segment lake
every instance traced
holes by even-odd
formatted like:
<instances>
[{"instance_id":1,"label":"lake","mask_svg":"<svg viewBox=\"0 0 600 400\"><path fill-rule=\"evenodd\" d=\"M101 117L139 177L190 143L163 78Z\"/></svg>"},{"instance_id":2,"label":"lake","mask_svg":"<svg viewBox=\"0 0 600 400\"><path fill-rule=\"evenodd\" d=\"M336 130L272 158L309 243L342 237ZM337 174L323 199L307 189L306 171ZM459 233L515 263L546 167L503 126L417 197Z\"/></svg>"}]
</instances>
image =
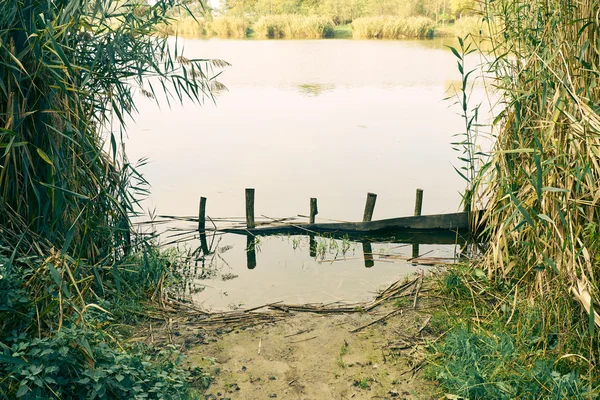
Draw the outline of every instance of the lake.
<instances>
[{"instance_id":1,"label":"lake","mask_svg":"<svg viewBox=\"0 0 600 400\"><path fill-rule=\"evenodd\" d=\"M219 58L231 63L218 79L228 88L200 107L189 102L158 108L152 101L139 96L139 114L129 126L125 147L132 162L146 156L151 162L141 170L152 185L152 195L143 206L164 215L197 216L200 196L207 197L207 214L212 217L242 217L244 213L244 188L256 188L256 215L277 218L308 214L309 198L318 197L319 211L317 221L336 220L361 221L367 192L378 193L373 219L413 215L415 188L424 189L423 214L457 212L464 183L452 167L460 165L450 144L465 125L450 101L444 101L460 77L453 54L444 46L457 44L452 39L440 38L429 40L380 41L374 40L253 40L189 39L182 41L187 58ZM308 237L262 237L258 247L256 268L247 269L246 238L233 235L220 235L212 242L216 253L197 266L203 279L197 279L195 299L207 308L222 309L254 306L275 301L298 302L327 302L343 300L365 300L384 284L422 268L398 259L411 254L411 247L400 243L374 243L372 253L377 255L373 268L365 268L361 243L323 239L321 257L310 257ZM455 255L455 245L422 245L419 253L446 257ZM484 89L477 85L473 97L483 99ZM193 240L187 246L199 246Z\"/></svg>"}]
</instances>

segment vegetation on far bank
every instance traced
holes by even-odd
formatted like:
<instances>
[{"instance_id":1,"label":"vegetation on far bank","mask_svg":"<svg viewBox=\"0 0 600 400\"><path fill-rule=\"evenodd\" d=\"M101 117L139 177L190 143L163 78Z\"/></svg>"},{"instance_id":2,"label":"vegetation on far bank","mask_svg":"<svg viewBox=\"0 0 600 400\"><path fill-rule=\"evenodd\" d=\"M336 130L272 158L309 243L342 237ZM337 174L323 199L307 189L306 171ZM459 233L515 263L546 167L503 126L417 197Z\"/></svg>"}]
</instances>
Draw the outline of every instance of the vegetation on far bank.
<instances>
[{"instance_id":1,"label":"vegetation on far bank","mask_svg":"<svg viewBox=\"0 0 600 400\"><path fill-rule=\"evenodd\" d=\"M471 0L455 0L451 2L434 0L428 1L409 1L389 0L384 2L368 0L345 1L329 0L297 1L293 0L265 2L261 0L253 1L226 0L221 3L220 8L215 10L198 6L194 7L194 16L174 14L177 22L163 29L164 33L197 36L213 36L237 38L251 37L262 38L310 38L349 37L368 39L392 39L432 37L436 28L440 28L439 34L450 35L476 33L480 30L481 18L474 17L478 7L476 2ZM338 29L338 27L348 27L352 33L348 36L348 29ZM227 29L226 26L235 26L237 29Z\"/></svg>"}]
</instances>

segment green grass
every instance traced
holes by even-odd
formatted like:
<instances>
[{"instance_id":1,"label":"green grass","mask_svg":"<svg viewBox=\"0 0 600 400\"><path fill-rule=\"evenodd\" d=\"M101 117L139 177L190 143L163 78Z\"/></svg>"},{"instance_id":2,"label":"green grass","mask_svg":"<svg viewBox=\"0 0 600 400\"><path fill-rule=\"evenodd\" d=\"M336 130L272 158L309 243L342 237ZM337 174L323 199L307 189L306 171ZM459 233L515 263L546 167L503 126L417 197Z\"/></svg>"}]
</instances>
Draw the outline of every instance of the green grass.
<instances>
[{"instance_id":1,"label":"green grass","mask_svg":"<svg viewBox=\"0 0 600 400\"><path fill-rule=\"evenodd\" d=\"M338 25L334 26L333 32L333 36L334 38L347 39L352 38L352 28L350 24L347 24L343 25Z\"/></svg>"},{"instance_id":2,"label":"green grass","mask_svg":"<svg viewBox=\"0 0 600 400\"><path fill-rule=\"evenodd\" d=\"M585 326L581 326L575 331L563 332L565 322L545 312L544 307L530 303L525 295L515 294L510 285L488 280L481 270L456 266L439 279L439 295L445 298L445 310L436 312L430 326L434 333L441 335L440 339L429 346L429 365L426 371L429 378L437 380L442 386L444 392L471 399L568 399L595 398L600 395L599 374L589 368L588 363L578 356L568 356L576 354L586 357L589 349L581 345L587 340L597 347L597 336L591 338ZM567 308L571 300L564 297L558 300Z\"/></svg>"}]
</instances>

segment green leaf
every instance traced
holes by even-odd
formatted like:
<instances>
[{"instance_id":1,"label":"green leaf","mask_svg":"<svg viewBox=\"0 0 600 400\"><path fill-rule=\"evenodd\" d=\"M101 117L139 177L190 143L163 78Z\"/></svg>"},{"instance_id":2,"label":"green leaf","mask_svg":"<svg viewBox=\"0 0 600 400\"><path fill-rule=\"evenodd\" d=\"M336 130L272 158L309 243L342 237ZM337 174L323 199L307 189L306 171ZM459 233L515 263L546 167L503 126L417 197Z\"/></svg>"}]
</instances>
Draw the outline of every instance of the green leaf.
<instances>
[{"instance_id":1,"label":"green leaf","mask_svg":"<svg viewBox=\"0 0 600 400\"><path fill-rule=\"evenodd\" d=\"M536 225L530 215L519 200L516 198L512 192L509 192L511 199L517 208L518 210L523 216L529 225L533 227Z\"/></svg>"},{"instance_id":2,"label":"green leaf","mask_svg":"<svg viewBox=\"0 0 600 400\"><path fill-rule=\"evenodd\" d=\"M554 224L554 221L549 217L545 214L538 214L538 218L539 218L552 224Z\"/></svg>"},{"instance_id":3,"label":"green leaf","mask_svg":"<svg viewBox=\"0 0 600 400\"><path fill-rule=\"evenodd\" d=\"M25 396L30 390L28 386L24 384L20 386L16 394L16 397L19 398Z\"/></svg>"},{"instance_id":4,"label":"green leaf","mask_svg":"<svg viewBox=\"0 0 600 400\"><path fill-rule=\"evenodd\" d=\"M0 362L2 363L6 363L26 366L24 365L29 365L27 362L20 358L9 356L11 355L0 354Z\"/></svg>"},{"instance_id":5,"label":"green leaf","mask_svg":"<svg viewBox=\"0 0 600 400\"><path fill-rule=\"evenodd\" d=\"M54 165L50 158L44 151L39 148L37 148L37 152L40 157L47 163L53 167L54 167Z\"/></svg>"}]
</instances>

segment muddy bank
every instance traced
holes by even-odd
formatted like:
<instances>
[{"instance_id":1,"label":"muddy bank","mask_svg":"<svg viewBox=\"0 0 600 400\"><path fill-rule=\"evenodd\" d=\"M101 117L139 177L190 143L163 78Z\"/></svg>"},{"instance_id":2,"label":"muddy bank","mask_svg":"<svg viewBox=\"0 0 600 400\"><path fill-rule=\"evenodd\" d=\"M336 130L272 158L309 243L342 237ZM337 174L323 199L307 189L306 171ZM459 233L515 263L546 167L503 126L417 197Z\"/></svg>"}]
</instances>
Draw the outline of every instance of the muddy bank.
<instances>
[{"instance_id":1,"label":"muddy bank","mask_svg":"<svg viewBox=\"0 0 600 400\"><path fill-rule=\"evenodd\" d=\"M423 346L426 341L435 339L429 329L430 312L436 305L436 300L420 295L414 309L414 296L417 286L404 296L383 302L370 312L320 314L307 312L292 313L274 322L247 327L243 326L233 329L217 328L205 337L202 344L190 346L186 352L191 366L200 366L216 373L214 382L205 395L206 399L401 399L427 399L435 397L436 387L421 376L424 357Z\"/></svg>"}]
</instances>

